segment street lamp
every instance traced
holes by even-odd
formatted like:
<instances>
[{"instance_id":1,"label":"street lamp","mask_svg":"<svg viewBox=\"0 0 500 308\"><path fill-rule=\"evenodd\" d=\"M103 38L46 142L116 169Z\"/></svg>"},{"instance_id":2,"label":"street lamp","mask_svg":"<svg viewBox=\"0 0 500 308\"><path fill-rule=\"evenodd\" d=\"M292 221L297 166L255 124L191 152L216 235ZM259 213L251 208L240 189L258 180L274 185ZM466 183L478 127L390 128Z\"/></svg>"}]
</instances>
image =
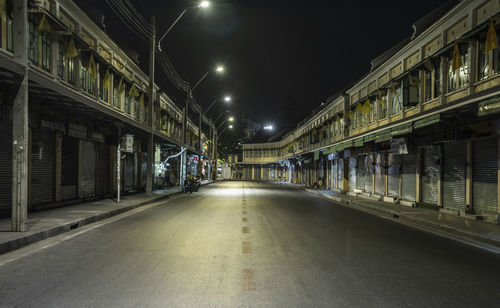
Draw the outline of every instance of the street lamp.
<instances>
[{"instance_id":1,"label":"street lamp","mask_svg":"<svg viewBox=\"0 0 500 308\"><path fill-rule=\"evenodd\" d=\"M207 107L203 113L204 116L208 111L218 100L216 99L214 100L213 100L211 104ZM231 97L229 96L225 96L223 100L225 101L223 102L229 103L231 101Z\"/></svg>"},{"instance_id":2,"label":"street lamp","mask_svg":"<svg viewBox=\"0 0 500 308\"><path fill-rule=\"evenodd\" d=\"M198 6L194 6L188 7L182 11L182 12L167 30L159 40L157 45L158 51L162 52L161 47L161 42L165 37L177 23L188 10L194 8L206 8L210 5L209 1L201 1L199 5Z\"/></svg>"}]
</instances>

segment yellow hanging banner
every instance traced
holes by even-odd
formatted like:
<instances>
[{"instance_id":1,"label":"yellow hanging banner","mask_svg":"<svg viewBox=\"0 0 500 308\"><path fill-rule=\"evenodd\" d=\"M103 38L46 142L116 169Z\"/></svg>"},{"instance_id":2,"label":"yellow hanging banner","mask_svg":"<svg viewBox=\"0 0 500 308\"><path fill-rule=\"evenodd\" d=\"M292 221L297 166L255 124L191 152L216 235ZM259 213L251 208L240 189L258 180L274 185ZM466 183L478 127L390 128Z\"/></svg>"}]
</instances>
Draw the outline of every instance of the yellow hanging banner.
<instances>
[{"instance_id":1,"label":"yellow hanging banner","mask_svg":"<svg viewBox=\"0 0 500 308\"><path fill-rule=\"evenodd\" d=\"M102 84L103 88L109 89L110 87L110 77L109 68L108 68L103 78L103 80Z\"/></svg>"},{"instance_id":2,"label":"yellow hanging banner","mask_svg":"<svg viewBox=\"0 0 500 308\"><path fill-rule=\"evenodd\" d=\"M144 92L142 92L139 99L139 103L141 107L142 107L146 106L144 104Z\"/></svg>"},{"instance_id":3,"label":"yellow hanging banner","mask_svg":"<svg viewBox=\"0 0 500 308\"><path fill-rule=\"evenodd\" d=\"M97 71L96 66L93 55L91 54L89 59L88 70L89 73L92 79L92 80L96 80L97 76Z\"/></svg>"},{"instance_id":4,"label":"yellow hanging banner","mask_svg":"<svg viewBox=\"0 0 500 308\"><path fill-rule=\"evenodd\" d=\"M358 108L362 113L366 114L370 112L370 107L371 103L369 99L366 99L364 103L363 103L358 104Z\"/></svg>"},{"instance_id":5,"label":"yellow hanging banner","mask_svg":"<svg viewBox=\"0 0 500 308\"><path fill-rule=\"evenodd\" d=\"M485 54L487 54L490 52L489 51L499 48L498 42L494 26L492 21L491 20L487 34L485 46Z\"/></svg>"},{"instance_id":6,"label":"yellow hanging banner","mask_svg":"<svg viewBox=\"0 0 500 308\"><path fill-rule=\"evenodd\" d=\"M52 30L52 28L49 22L48 22L46 17L45 14L42 17L38 26L38 32L51 32Z\"/></svg>"},{"instance_id":7,"label":"yellow hanging banner","mask_svg":"<svg viewBox=\"0 0 500 308\"><path fill-rule=\"evenodd\" d=\"M128 93L128 95L133 98L134 98L139 96L139 92L137 88L136 88L134 84L133 84Z\"/></svg>"},{"instance_id":8,"label":"yellow hanging banner","mask_svg":"<svg viewBox=\"0 0 500 308\"><path fill-rule=\"evenodd\" d=\"M462 65L461 57L459 48L457 43L455 40L454 47L452 62L452 71L455 71L459 69Z\"/></svg>"},{"instance_id":9,"label":"yellow hanging banner","mask_svg":"<svg viewBox=\"0 0 500 308\"><path fill-rule=\"evenodd\" d=\"M120 93L124 91L125 87L123 81L123 77L121 77L118 85L118 92Z\"/></svg>"},{"instance_id":10,"label":"yellow hanging banner","mask_svg":"<svg viewBox=\"0 0 500 308\"><path fill-rule=\"evenodd\" d=\"M378 91L378 96L380 103L381 108L384 109L385 109L386 104L383 98L381 91Z\"/></svg>"},{"instance_id":11,"label":"yellow hanging banner","mask_svg":"<svg viewBox=\"0 0 500 308\"><path fill-rule=\"evenodd\" d=\"M74 58L78 56L78 50L76 49L73 37L71 37L65 54L66 58L70 59Z\"/></svg>"}]
</instances>

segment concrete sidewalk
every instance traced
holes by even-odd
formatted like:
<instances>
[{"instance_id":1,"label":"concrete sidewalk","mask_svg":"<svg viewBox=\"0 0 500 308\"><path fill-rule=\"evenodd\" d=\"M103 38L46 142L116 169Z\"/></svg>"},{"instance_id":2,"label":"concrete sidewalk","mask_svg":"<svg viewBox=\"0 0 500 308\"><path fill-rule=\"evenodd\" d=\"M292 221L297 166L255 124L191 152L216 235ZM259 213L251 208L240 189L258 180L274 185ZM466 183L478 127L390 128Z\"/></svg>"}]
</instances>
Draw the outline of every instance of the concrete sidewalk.
<instances>
[{"instance_id":1,"label":"concrete sidewalk","mask_svg":"<svg viewBox=\"0 0 500 308\"><path fill-rule=\"evenodd\" d=\"M424 231L430 232L492 251L500 253L500 225L479 220L476 220L474 216L469 217L453 215L425 208L411 207L403 205L370 200L362 197L356 197L344 194L337 193L331 190L323 190L311 189L303 185L301 185L279 182L282 184L304 190L305 191L353 208L370 213L401 223L405 224Z\"/></svg>"},{"instance_id":2,"label":"concrete sidewalk","mask_svg":"<svg viewBox=\"0 0 500 308\"><path fill-rule=\"evenodd\" d=\"M97 221L152 203L164 200L175 195L182 194L182 191L178 186L169 190L155 190L150 197L143 193L122 196L119 204L113 199L105 199L52 209L28 213L27 232L10 232L11 224L11 218L0 218L0 254L21 248L28 245L42 240ZM208 185L209 181L203 181L201 185Z\"/></svg>"}]
</instances>

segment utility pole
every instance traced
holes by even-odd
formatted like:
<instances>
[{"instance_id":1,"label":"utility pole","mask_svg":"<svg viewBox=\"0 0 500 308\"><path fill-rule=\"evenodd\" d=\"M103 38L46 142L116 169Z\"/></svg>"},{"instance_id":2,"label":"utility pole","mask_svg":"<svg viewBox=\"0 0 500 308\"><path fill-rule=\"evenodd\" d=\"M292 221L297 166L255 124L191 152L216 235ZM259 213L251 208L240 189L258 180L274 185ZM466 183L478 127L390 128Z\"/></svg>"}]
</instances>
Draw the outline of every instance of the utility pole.
<instances>
[{"instance_id":1,"label":"utility pole","mask_svg":"<svg viewBox=\"0 0 500 308\"><path fill-rule=\"evenodd\" d=\"M154 87L155 73L154 69L155 63L156 36L155 17L151 17L152 33L152 37L150 49L149 77L149 85L148 116L148 124L151 131L148 137L147 148L148 155L147 156L146 183L146 193L148 196L152 194L153 178L154 149L154 126L155 120L154 111L155 91Z\"/></svg>"},{"instance_id":2,"label":"utility pole","mask_svg":"<svg viewBox=\"0 0 500 308\"><path fill-rule=\"evenodd\" d=\"M28 138L29 134L28 125L28 76L27 72L28 68L28 16L27 1L13 1L14 25L14 56L15 60L22 65L22 73L16 78L15 91L13 105L13 113L12 124L13 128L12 169L12 208L11 231L16 232L26 232L28 200Z\"/></svg>"}]
</instances>

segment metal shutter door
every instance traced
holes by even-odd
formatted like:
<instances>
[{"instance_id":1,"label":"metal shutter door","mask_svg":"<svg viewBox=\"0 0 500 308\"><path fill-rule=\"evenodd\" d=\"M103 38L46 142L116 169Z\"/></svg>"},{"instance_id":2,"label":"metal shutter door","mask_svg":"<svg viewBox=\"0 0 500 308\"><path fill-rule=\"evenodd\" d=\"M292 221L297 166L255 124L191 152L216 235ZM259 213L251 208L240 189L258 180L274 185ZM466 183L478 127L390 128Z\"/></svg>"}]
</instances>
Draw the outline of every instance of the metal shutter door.
<instances>
[{"instance_id":1,"label":"metal shutter door","mask_svg":"<svg viewBox=\"0 0 500 308\"><path fill-rule=\"evenodd\" d=\"M123 159L124 171L125 178L124 189L126 191L135 189L134 188L134 154L132 153L127 153L125 158Z\"/></svg>"},{"instance_id":2,"label":"metal shutter door","mask_svg":"<svg viewBox=\"0 0 500 308\"><path fill-rule=\"evenodd\" d=\"M0 113L1 114L0 121L0 178L0 217L3 217L11 215L12 203L12 163L13 165L12 156L12 129L11 108L3 104L0 104L0 108L3 108Z\"/></svg>"},{"instance_id":3,"label":"metal shutter door","mask_svg":"<svg viewBox=\"0 0 500 308\"><path fill-rule=\"evenodd\" d=\"M349 157L349 190L352 191L356 188L356 181L357 183L356 176L357 172L356 168L357 166L357 162L356 158L351 157L350 159Z\"/></svg>"},{"instance_id":4,"label":"metal shutter door","mask_svg":"<svg viewBox=\"0 0 500 308\"><path fill-rule=\"evenodd\" d=\"M332 171L332 177L331 175L332 181L332 188L337 188L338 186L338 179L337 175L338 169L338 160L334 160L331 167Z\"/></svg>"},{"instance_id":5,"label":"metal shutter door","mask_svg":"<svg viewBox=\"0 0 500 308\"><path fill-rule=\"evenodd\" d=\"M385 153L378 153L376 154L375 175L375 193L381 195L385 195L385 176L384 167L386 163L385 160Z\"/></svg>"},{"instance_id":6,"label":"metal shutter door","mask_svg":"<svg viewBox=\"0 0 500 308\"><path fill-rule=\"evenodd\" d=\"M399 197L399 179L401 160L401 155L389 153L388 158L388 195L394 197Z\"/></svg>"},{"instance_id":7,"label":"metal shutter door","mask_svg":"<svg viewBox=\"0 0 500 308\"><path fill-rule=\"evenodd\" d=\"M466 165L466 142L451 142L444 144L443 155L443 206L446 208L454 209L462 211L465 209L465 187Z\"/></svg>"},{"instance_id":8,"label":"metal shutter door","mask_svg":"<svg viewBox=\"0 0 500 308\"><path fill-rule=\"evenodd\" d=\"M437 204L438 200L438 187L440 176L440 168L438 163L440 159L439 147L435 146L425 147L423 149L422 183L422 202L430 204Z\"/></svg>"},{"instance_id":9,"label":"metal shutter door","mask_svg":"<svg viewBox=\"0 0 500 308\"><path fill-rule=\"evenodd\" d=\"M252 180L252 167L250 166L246 166L245 169L246 175L246 179L248 180Z\"/></svg>"},{"instance_id":10,"label":"metal shutter door","mask_svg":"<svg viewBox=\"0 0 500 308\"><path fill-rule=\"evenodd\" d=\"M494 138L484 139L473 142L472 176L473 208L477 214L497 214L497 202L498 160L498 140Z\"/></svg>"},{"instance_id":11,"label":"metal shutter door","mask_svg":"<svg viewBox=\"0 0 500 308\"><path fill-rule=\"evenodd\" d=\"M97 146L98 151L97 158L97 180L96 178L97 184L96 193L99 195L104 195L109 193L110 189L110 163L111 165L110 156L110 150L109 145L99 143Z\"/></svg>"},{"instance_id":12,"label":"metal shutter door","mask_svg":"<svg viewBox=\"0 0 500 308\"><path fill-rule=\"evenodd\" d=\"M63 136L62 141L62 147L61 170L61 197L63 200L68 199L73 199L77 197L78 169L78 155L79 143L78 139L67 136Z\"/></svg>"},{"instance_id":13,"label":"metal shutter door","mask_svg":"<svg viewBox=\"0 0 500 308\"><path fill-rule=\"evenodd\" d=\"M97 156L95 143L88 141L84 141L80 141L81 147L81 163L80 186L80 197L84 197L91 196L95 195L96 191L96 156Z\"/></svg>"},{"instance_id":14,"label":"metal shutter door","mask_svg":"<svg viewBox=\"0 0 500 308\"><path fill-rule=\"evenodd\" d=\"M265 181L269 180L269 178L270 168L266 167L264 167L263 170L263 180L267 180Z\"/></svg>"},{"instance_id":15,"label":"metal shutter door","mask_svg":"<svg viewBox=\"0 0 500 308\"><path fill-rule=\"evenodd\" d=\"M415 150L411 151L411 149L408 154L403 155L402 174L401 176L402 180L402 199L409 201L416 201L416 171L417 155Z\"/></svg>"},{"instance_id":16,"label":"metal shutter door","mask_svg":"<svg viewBox=\"0 0 500 308\"><path fill-rule=\"evenodd\" d=\"M261 167L259 166L255 166L254 171L255 172L254 177L255 180L261 180Z\"/></svg>"},{"instance_id":17,"label":"metal shutter door","mask_svg":"<svg viewBox=\"0 0 500 308\"><path fill-rule=\"evenodd\" d=\"M337 170L337 189L343 190L343 179L344 165L344 161L343 159L339 159L338 161Z\"/></svg>"},{"instance_id":18,"label":"metal shutter door","mask_svg":"<svg viewBox=\"0 0 500 308\"><path fill-rule=\"evenodd\" d=\"M146 188L147 174L147 152L140 152L142 153L141 170L141 188ZM198 160L198 164L201 164L200 160L199 162ZM199 175L201 179L201 172Z\"/></svg>"},{"instance_id":19,"label":"metal shutter door","mask_svg":"<svg viewBox=\"0 0 500 308\"><path fill-rule=\"evenodd\" d=\"M374 155L372 154L368 154L370 155L365 156L365 191L369 193L373 193L373 176L374 172L373 168L374 168L373 164L374 160Z\"/></svg>"},{"instance_id":20,"label":"metal shutter door","mask_svg":"<svg viewBox=\"0 0 500 308\"><path fill-rule=\"evenodd\" d=\"M357 159L357 175L356 188L359 189L364 189L365 187L365 176L366 172L365 163L365 156L358 156Z\"/></svg>"},{"instance_id":21,"label":"metal shutter door","mask_svg":"<svg viewBox=\"0 0 500 308\"><path fill-rule=\"evenodd\" d=\"M54 202L55 174L55 136L49 131L33 129L32 134L32 143L31 147L32 157L31 161L32 161L31 169L32 173L31 178L31 204L34 205L43 203Z\"/></svg>"}]
</instances>

